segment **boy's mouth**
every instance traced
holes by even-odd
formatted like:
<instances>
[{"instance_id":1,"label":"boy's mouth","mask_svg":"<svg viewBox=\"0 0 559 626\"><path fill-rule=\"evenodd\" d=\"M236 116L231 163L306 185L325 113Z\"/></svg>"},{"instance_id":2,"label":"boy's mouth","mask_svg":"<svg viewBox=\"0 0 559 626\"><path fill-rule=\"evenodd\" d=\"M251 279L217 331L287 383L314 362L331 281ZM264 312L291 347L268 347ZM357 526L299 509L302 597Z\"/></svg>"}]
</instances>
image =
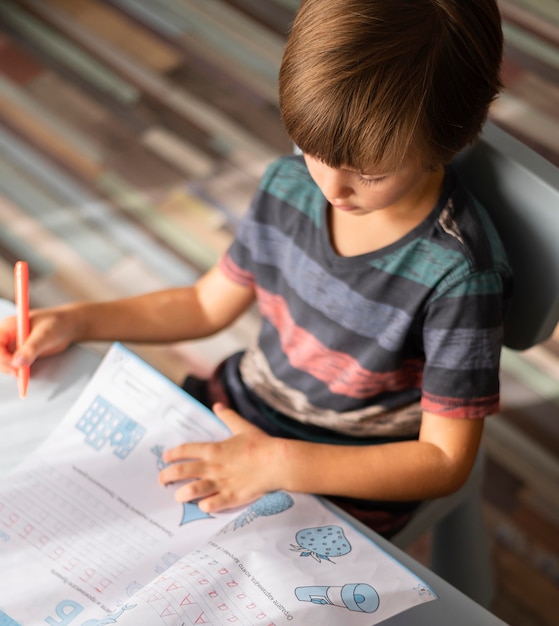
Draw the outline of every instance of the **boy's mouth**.
<instances>
[{"instance_id":1,"label":"boy's mouth","mask_svg":"<svg viewBox=\"0 0 559 626\"><path fill-rule=\"evenodd\" d=\"M352 205L344 205L334 204L330 203L332 207L338 210L345 211L347 212L357 210L359 207Z\"/></svg>"}]
</instances>

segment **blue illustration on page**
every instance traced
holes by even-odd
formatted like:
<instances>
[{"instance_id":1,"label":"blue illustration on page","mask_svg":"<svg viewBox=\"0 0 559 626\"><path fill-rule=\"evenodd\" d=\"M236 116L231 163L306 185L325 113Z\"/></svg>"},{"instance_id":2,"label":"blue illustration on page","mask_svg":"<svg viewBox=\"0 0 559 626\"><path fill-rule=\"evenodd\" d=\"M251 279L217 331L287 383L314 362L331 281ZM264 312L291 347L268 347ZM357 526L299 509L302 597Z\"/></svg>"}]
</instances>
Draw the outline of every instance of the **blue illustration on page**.
<instances>
[{"instance_id":1,"label":"blue illustration on page","mask_svg":"<svg viewBox=\"0 0 559 626\"><path fill-rule=\"evenodd\" d=\"M107 445L111 446L115 455L121 459L125 459L137 445L145 434L147 430L134 420L128 417L124 412L117 408L99 394L93 401L76 424L76 428L85 434L85 442L96 450L100 450Z\"/></svg>"}]
</instances>

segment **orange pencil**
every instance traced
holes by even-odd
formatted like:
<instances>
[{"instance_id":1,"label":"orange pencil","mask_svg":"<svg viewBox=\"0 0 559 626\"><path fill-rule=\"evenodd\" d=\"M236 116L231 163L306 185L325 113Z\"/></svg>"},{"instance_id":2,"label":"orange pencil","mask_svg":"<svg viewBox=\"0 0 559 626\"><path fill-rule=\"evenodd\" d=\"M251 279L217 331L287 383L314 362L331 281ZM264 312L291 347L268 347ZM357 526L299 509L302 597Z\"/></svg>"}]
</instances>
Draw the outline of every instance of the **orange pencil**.
<instances>
[{"instance_id":1,"label":"orange pencil","mask_svg":"<svg viewBox=\"0 0 559 626\"><path fill-rule=\"evenodd\" d=\"M19 349L29 335L29 279L28 266L26 262L20 261L15 264L14 271L15 299L17 319L16 346ZM30 368L27 366L18 368L18 382L19 394L21 398L25 398L27 394L27 390L30 374Z\"/></svg>"}]
</instances>

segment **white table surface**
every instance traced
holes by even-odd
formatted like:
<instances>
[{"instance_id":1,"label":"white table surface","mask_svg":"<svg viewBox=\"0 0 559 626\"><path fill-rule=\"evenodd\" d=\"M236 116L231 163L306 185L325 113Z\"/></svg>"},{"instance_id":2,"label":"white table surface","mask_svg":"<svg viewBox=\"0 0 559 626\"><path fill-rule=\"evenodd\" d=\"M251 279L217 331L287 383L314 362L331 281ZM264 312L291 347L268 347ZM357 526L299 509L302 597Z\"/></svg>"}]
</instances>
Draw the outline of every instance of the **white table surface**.
<instances>
[{"instance_id":1,"label":"white table surface","mask_svg":"<svg viewBox=\"0 0 559 626\"><path fill-rule=\"evenodd\" d=\"M34 450L48 435L65 414L100 361L99 355L84 348L74 347L62 355L43 359L32 366L27 398L23 400L19 398L16 379L0 373L0 477L9 480L8 472ZM438 600L422 604L383 622L387 626L474 626L504 625L502 621L474 602L403 552L353 519L347 518L397 560L424 580L439 596ZM13 304L0 299L0 319L13 313Z\"/></svg>"}]
</instances>

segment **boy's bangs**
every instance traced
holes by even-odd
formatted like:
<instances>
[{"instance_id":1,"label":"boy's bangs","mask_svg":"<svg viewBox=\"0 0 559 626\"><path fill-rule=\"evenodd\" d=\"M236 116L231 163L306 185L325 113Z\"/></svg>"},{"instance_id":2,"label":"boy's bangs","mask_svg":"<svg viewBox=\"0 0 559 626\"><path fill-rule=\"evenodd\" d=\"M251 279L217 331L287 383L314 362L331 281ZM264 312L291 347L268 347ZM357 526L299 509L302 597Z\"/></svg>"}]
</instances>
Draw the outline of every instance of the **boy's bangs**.
<instances>
[{"instance_id":1,"label":"boy's bangs","mask_svg":"<svg viewBox=\"0 0 559 626\"><path fill-rule=\"evenodd\" d=\"M322 98L306 98L294 109L292 106L288 117L284 115L284 121L287 131L294 142L302 151L334 168L347 167L363 173L390 172L398 170L411 155L411 138L414 137L414 146L417 150L417 129L415 123L398 116L393 106L388 115L371 115L371 108L376 106L373 101L366 110L360 110L356 104L360 99L353 100L347 97L327 106Z\"/></svg>"}]
</instances>

